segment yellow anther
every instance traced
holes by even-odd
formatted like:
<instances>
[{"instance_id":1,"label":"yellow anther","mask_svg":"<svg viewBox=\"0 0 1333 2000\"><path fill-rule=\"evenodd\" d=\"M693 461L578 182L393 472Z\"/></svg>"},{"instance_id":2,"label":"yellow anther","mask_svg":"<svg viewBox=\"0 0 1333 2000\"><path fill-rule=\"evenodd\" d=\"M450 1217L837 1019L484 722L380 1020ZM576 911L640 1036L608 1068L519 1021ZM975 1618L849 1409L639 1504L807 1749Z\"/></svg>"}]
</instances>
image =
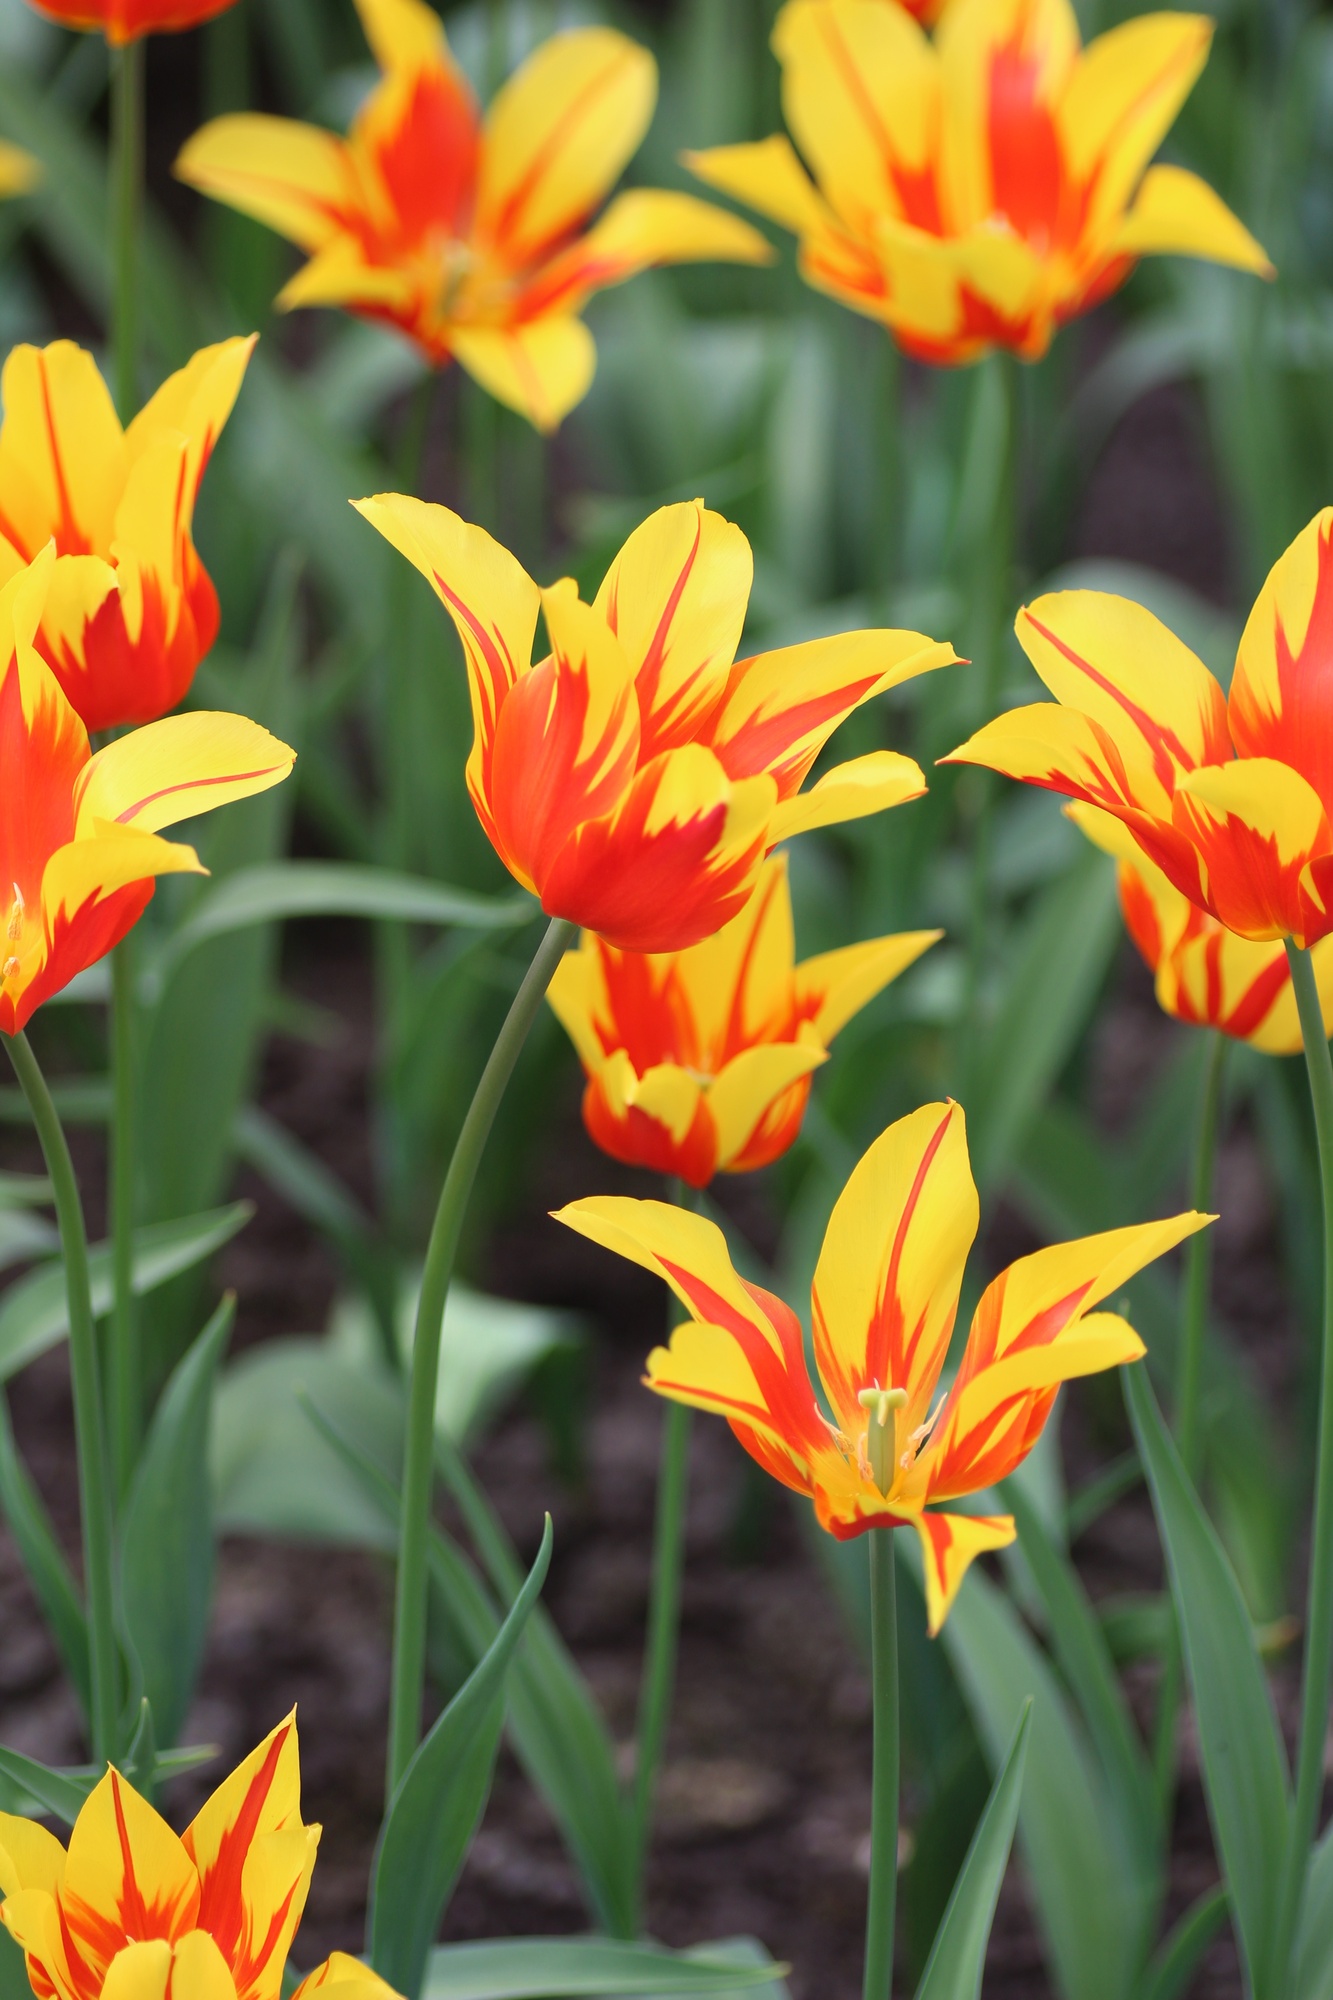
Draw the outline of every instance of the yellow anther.
<instances>
[{"instance_id":1,"label":"yellow anther","mask_svg":"<svg viewBox=\"0 0 1333 2000\"><path fill-rule=\"evenodd\" d=\"M0 971L0 978L7 980L18 973L21 968L21 963L18 957L11 955L4 962L3 967Z\"/></svg>"},{"instance_id":2,"label":"yellow anther","mask_svg":"<svg viewBox=\"0 0 1333 2000\"><path fill-rule=\"evenodd\" d=\"M16 943L21 936L26 913L26 903L19 885L16 882L12 884L13 894L6 935L11 943Z\"/></svg>"}]
</instances>

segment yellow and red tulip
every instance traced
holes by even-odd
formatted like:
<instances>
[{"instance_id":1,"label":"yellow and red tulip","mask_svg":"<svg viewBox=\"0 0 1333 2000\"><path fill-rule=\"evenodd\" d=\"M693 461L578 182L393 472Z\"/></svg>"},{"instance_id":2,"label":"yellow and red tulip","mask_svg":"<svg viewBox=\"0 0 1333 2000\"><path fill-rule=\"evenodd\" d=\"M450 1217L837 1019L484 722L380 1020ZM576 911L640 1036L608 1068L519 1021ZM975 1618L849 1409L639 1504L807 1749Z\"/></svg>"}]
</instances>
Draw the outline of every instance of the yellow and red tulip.
<instances>
[{"instance_id":1,"label":"yellow and red tulip","mask_svg":"<svg viewBox=\"0 0 1333 2000\"><path fill-rule=\"evenodd\" d=\"M576 1201L555 1218L664 1278L691 1316L648 1358L646 1385L670 1399L723 1415L750 1456L785 1485L812 1498L820 1525L842 1540L876 1527L913 1526L924 1558L930 1630L938 1632L971 1560L1014 1539L1012 1518L935 1510L938 1505L986 1491L1013 1472L1036 1443L1062 1382L1140 1358L1144 1344L1122 1316L1092 1309L1211 1218L1191 1213L1046 1248L1013 1264L990 1283L976 1308L960 1368L944 1396L936 1398L979 1211L969 1165L962 1108L951 1102L927 1105L890 1126L860 1160L833 1209L815 1273L811 1301L814 1353L828 1417L808 1373L801 1322L785 1301L736 1275L721 1231L704 1218L665 1204L610 1196Z\"/></svg>"},{"instance_id":2,"label":"yellow and red tulip","mask_svg":"<svg viewBox=\"0 0 1333 2000\"><path fill-rule=\"evenodd\" d=\"M1083 591L1055 593L1021 610L1015 625L1022 646L1056 701L1012 709L989 723L944 761L980 764L1103 809L1122 822L1140 850L1189 901L1241 936L1260 942L1288 937L1304 947L1333 932L1333 735L1326 722L1333 696L1333 509L1325 509L1304 529L1270 571L1244 627L1228 697L1200 660L1145 608L1117 596Z\"/></svg>"},{"instance_id":3,"label":"yellow and red tulip","mask_svg":"<svg viewBox=\"0 0 1333 2000\"><path fill-rule=\"evenodd\" d=\"M587 1076L582 1115L592 1139L613 1157L705 1186L718 1171L742 1172L768 1165L789 1147L801 1128L813 1070L826 1059L828 1045L844 1024L938 939L938 930L901 934L836 949L796 965L786 857L770 856L743 911L714 935L683 951L654 955L620 951L589 932L558 966L547 996L579 1053Z\"/></svg>"},{"instance_id":4,"label":"yellow and red tulip","mask_svg":"<svg viewBox=\"0 0 1333 2000\"><path fill-rule=\"evenodd\" d=\"M148 34L189 29L208 21L227 9L235 0L29 0L36 10L66 28L101 32L113 47L127 44Z\"/></svg>"},{"instance_id":5,"label":"yellow and red tulip","mask_svg":"<svg viewBox=\"0 0 1333 2000\"><path fill-rule=\"evenodd\" d=\"M255 341L238 337L201 350L161 387L125 431L92 356L67 340L41 349L21 344L9 354L0 381L5 416L0 432L0 585L54 542L58 560L49 584L38 646L90 731L153 720L182 700L220 622L216 592L190 537L194 502L216 440L232 408Z\"/></svg>"},{"instance_id":6,"label":"yellow and red tulip","mask_svg":"<svg viewBox=\"0 0 1333 2000\"><path fill-rule=\"evenodd\" d=\"M295 753L255 723L237 715L197 712L166 718L121 736L92 755L87 732L35 645L47 593L60 565L50 550L0 588L0 909L4 911L0 956L0 1032L15 1034L38 1006L113 947L139 918L161 873L203 870L192 847L160 839L160 828L270 787L288 776Z\"/></svg>"},{"instance_id":7,"label":"yellow and red tulip","mask_svg":"<svg viewBox=\"0 0 1333 2000\"><path fill-rule=\"evenodd\" d=\"M298 1742L294 1718L289 1716L219 1787L180 1837L114 1768L92 1790L72 1829L68 1850L50 1833L31 1820L0 1813L0 1918L24 1952L32 1990L48 2000L279 2000L287 1957L304 1908L321 1830L301 1820ZM308 1977L299 1992L323 1991L350 2000L388 2000L392 1990L340 1953Z\"/></svg>"},{"instance_id":8,"label":"yellow and red tulip","mask_svg":"<svg viewBox=\"0 0 1333 2000\"><path fill-rule=\"evenodd\" d=\"M335 1952L296 1987L291 2000L305 2000L305 1996L320 1992L328 2000L401 2000L394 1990L360 1961L343 1952Z\"/></svg>"},{"instance_id":9,"label":"yellow and red tulip","mask_svg":"<svg viewBox=\"0 0 1333 2000\"><path fill-rule=\"evenodd\" d=\"M475 731L466 780L482 825L503 862L549 915L567 918L624 950L656 953L683 949L721 929L750 899L765 852L792 834L882 810L924 792L924 778L913 760L886 750L870 753L827 771L807 793L799 789L829 735L854 708L889 687L957 660L951 647L904 630L852 631L735 662L752 580L751 550L742 530L697 502L661 508L633 532L607 572L593 605L584 605L571 578L542 591L499 542L444 508L395 494L356 503L366 518L428 578L458 629L467 666ZM553 651L535 664L530 660L539 611Z\"/></svg>"},{"instance_id":10,"label":"yellow and red tulip","mask_svg":"<svg viewBox=\"0 0 1333 2000\"><path fill-rule=\"evenodd\" d=\"M806 281L886 326L906 352L932 363L966 363L994 345L1034 360L1044 353L1057 327L1110 294L1144 253L1181 252L1268 274L1264 251L1206 183L1180 167L1148 164L1207 58L1213 25L1204 16L1161 13L1127 21L1083 48L1070 0L952 0L932 42L907 10L878 0L787 0L774 29L787 123L814 180L785 136L689 155L695 173L797 234Z\"/></svg>"},{"instance_id":11,"label":"yellow and red tulip","mask_svg":"<svg viewBox=\"0 0 1333 2000\"><path fill-rule=\"evenodd\" d=\"M587 27L556 34L536 49L499 92L484 119L447 43L437 13L422 0L357 0L364 30L383 75L344 140L320 128L258 114L230 115L207 124L183 149L175 170L188 184L263 221L298 245L310 258L280 294L281 306L331 305L399 327L435 366L455 357L488 391L542 429L552 429L585 394L596 366L593 340L579 315L590 295L655 264L706 259L763 263L772 253L762 237L741 220L686 194L650 189L626 191L587 226L645 135L657 96L657 70L651 54L609 27Z\"/></svg>"}]
</instances>

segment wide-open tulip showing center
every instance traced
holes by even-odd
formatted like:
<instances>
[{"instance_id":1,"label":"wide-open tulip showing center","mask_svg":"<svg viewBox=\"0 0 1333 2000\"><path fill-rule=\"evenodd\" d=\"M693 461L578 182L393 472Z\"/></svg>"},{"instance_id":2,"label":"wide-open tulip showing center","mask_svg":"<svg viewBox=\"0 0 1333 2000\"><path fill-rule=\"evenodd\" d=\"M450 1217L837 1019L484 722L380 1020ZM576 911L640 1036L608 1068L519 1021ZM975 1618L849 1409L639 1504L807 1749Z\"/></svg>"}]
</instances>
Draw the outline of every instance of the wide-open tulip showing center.
<instances>
[{"instance_id":1,"label":"wide-open tulip showing center","mask_svg":"<svg viewBox=\"0 0 1333 2000\"><path fill-rule=\"evenodd\" d=\"M239 715L199 712L170 717L128 733L92 755L86 730L34 645L48 584L59 566L49 552L0 589L0 924L0 1033L21 1030L35 1008L119 942L141 914L161 873L202 870L193 848L159 838L161 828L277 784L291 769L295 754L267 731Z\"/></svg>"},{"instance_id":2,"label":"wide-open tulip showing center","mask_svg":"<svg viewBox=\"0 0 1333 2000\"><path fill-rule=\"evenodd\" d=\"M1333 509L1322 510L1271 569L1244 627L1228 697L1198 658L1146 609L1126 599L1095 592L1063 592L1039 599L1019 613L1015 630L1029 658L1056 701L1012 709L986 725L945 761L979 764L1104 809L1122 822L1140 849L1183 895L1230 930L1258 942L1289 937L1304 947L1333 932Z\"/></svg>"},{"instance_id":3,"label":"wide-open tulip showing center","mask_svg":"<svg viewBox=\"0 0 1333 2000\"><path fill-rule=\"evenodd\" d=\"M813 1498L820 1525L842 1540L876 1527L914 1526L924 1555L930 1628L938 1631L971 1560L1014 1539L1012 1518L932 1511L935 1506L989 1489L1019 1466L1040 1436L1061 1382L1140 1358L1144 1345L1122 1316L1091 1310L1210 1218L1193 1213L1058 1245L1021 1259L990 1282L976 1309L960 1367L945 1395L937 1396L978 1211L960 1106L936 1102L891 1125L863 1156L834 1207L817 1264L810 1304L819 1389L808 1376L801 1321L782 1300L736 1275L716 1225L667 1204L609 1197L580 1200L559 1211L556 1219L664 1277L691 1316L648 1360L646 1383L660 1395L725 1416L746 1451L782 1483Z\"/></svg>"},{"instance_id":4,"label":"wide-open tulip showing center","mask_svg":"<svg viewBox=\"0 0 1333 2000\"><path fill-rule=\"evenodd\" d=\"M162 386L125 431L92 356L69 341L13 349L0 377L5 416L0 432L0 585L54 542L59 561L50 581L38 645L89 731L153 720L180 703L220 623L217 595L192 541L193 506L214 445L235 401L255 340L235 338L201 350Z\"/></svg>"},{"instance_id":5,"label":"wide-open tulip showing center","mask_svg":"<svg viewBox=\"0 0 1333 2000\"><path fill-rule=\"evenodd\" d=\"M388 494L358 504L365 517L427 577L459 630L467 667L476 731L466 776L477 813L500 858L550 915L570 919L624 950L658 953L696 944L737 915L753 891L765 852L789 835L882 810L925 791L921 769L906 756L878 750L831 769L805 794L799 789L830 733L854 708L889 687L957 660L952 648L910 631L874 630L846 633L735 661L753 579L750 546L740 529L697 502L662 508L630 535L589 607L569 578L543 591L496 540L443 507ZM531 662L539 612L552 650Z\"/></svg>"},{"instance_id":6,"label":"wide-open tulip showing center","mask_svg":"<svg viewBox=\"0 0 1333 2000\"><path fill-rule=\"evenodd\" d=\"M549 989L549 1001L576 1046L588 1078L582 1109L589 1134L611 1156L704 1186L718 1171L741 1172L765 1166L785 1152L800 1131L813 1073L840 1027L940 937L938 930L899 934L837 949L797 964L785 856L772 856L764 865L756 890L740 914L715 935L684 951L655 955L618 951L590 933L562 960Z\"/></svg>"},{"instance_id":7,"label":"wide-open tulip showing center","mask_svg":"<svg viewBox=\"0 0 1333 2000\"><path fill-rule=\"evenodd\" d=\"M1206 60L1213 26L1204 16L1161 12L1125 22L1083 48L1070 0L956 0L945 9L933 44L907 10L878 0L788 0L774 30L787 123L814 180L784 136L690 155L695 173L797 233L804 277L850 307L884 322L907 352L933 363L967 362L994 344L1039 358L1059 325L1107 296L1145 252L1184 252L1258 272L1270 270L1263 250L1204 182L1178 166L1147 166Z\"/></svg>"},{"instance_id":8,"label":"wide-open tulip showing center","mask_svg":"<svg viewBox=\"0 0 1333 2000\"><path fill-rule=\"evenodd\" d=\"M570 29L541 44L503 87L483 119L469 84L451 55L438 15L424 0L356 0L366 35L383 75L343 140L321 128L256 114L229 115L205 126L183 149L175 170L189 184L277 229L310 256L278 300L284 307L332 305L400 327L436 366L454 356L488 391L544 429L552 428L587 391L596 363L592 338L578 316L590 295L652 265L700 258L764 262L772 255L762 236L737 218L683 193L639 188L622 194L590 229L588 223L641 143L658 93L656 66L650 53L607 26Z\"/></svg>"}]
</instances>

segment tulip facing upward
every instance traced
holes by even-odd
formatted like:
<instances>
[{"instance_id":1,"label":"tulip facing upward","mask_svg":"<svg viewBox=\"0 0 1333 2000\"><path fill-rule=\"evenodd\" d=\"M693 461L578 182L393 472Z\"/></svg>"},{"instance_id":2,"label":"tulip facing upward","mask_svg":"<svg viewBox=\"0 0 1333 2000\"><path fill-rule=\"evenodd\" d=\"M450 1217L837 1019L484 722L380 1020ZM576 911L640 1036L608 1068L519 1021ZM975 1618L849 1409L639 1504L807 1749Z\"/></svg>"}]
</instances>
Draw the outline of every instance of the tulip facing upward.
<instances>
[{"instance_id":1,"label":"tulip facing upward","mask_svg":"<svg viewBox=\"0 0 1333 2000\"><path fill-rule=\"evenodd\" d=\"M294 1717L289 1717L219 1786L180 1838L115 1768L102 1777L79 1812L67 1851L53 1835L31 1820L0 1813L0 1917L23 1951L33 1991L49 2000L279 2000L287 1957L303 1911L321 1829L301 1821L298 1742ZM345 1954L335 1954L296 1988L300 1997L320 1990L330 2000L396 2000L391 1988Z\"/></svg>"},{"instance_id":2,"label":"tulip facing upward","mask_svg":"<svg viewBox=\"0 0 1333 2000\"><path fill-rule=\"evenodd\" d=\"M717 1171L742 1172L768 1165L790 1146L801 1128L813 1070L826 1059L827 1046L841 1027L942 935L938 930L901 934L837 949L796 965L785 855L766 860L756 890L739 915L713 936L683 951L654 956L618 951L590 933L561 961L547 994L551 1005L572 1039L588 1076L582 1111L589 1134L610 1156L705 1186Z\"/></svg>"},{"instance_id":3,"label":"tulip facing upward","mask_svg":"<svg viewBox=\"0 0 1333 2000\"><path fill-rule=\"evenodd\" d=\"M1015 625L1020 642L1056 701L1012 709L986 725L943 762L976 763L1104 809L1122 822L1141 851L1189 901L1239 935L1260 942L1287 937L1306 947L1333 931L1333 511L1325 509L1305 528L1269 572L1242 634L1228 698L1199 659L1145 608L1116 596L1083 590L1052 594L1021 610Z\"/></svg>"},{"instance_id":4,"label":"tulip facing upward","mask_svg":"<svg viewBox=\"0 0 1333 2000\"><path fill-rule=\"evenodd\" d=\"M1033 360L1043 355L1057 327L1110 294L1144 253L1183 252L1270 275L1263 250L1203 180L1176 166L1146 167L1206 60L1213 26L1204 16L1160 13L1125 22L1083 49L1070 0L953 0L932 43L906 10L877 0L787 0L774 29L787 123L815 178L812 184L785 136L689 155L695 173L796 233L806 281L886 326L906 352L931 363L966 363L996 345Z\"/></svg>"},{"instance_id":5,"label":"tulip facing upward","mask_svg":"<svg viewBox=\"0 0 1333 2000\"><path fill-rule=\"evenodd\" d=\"M0 924L0 1033L21 1030L35 1008L113 948L139 918L161 873L203 870L193 848L159 838L160 828L270 787L288 776L295 754L265 730L240 715L197 712L170 717L123 735L91 755L87 731L34 646L47 586L60 567L49 551L0 589Z\"/></svg>"},{"instance_id":6,"label":"tulip facing upward","mask_svg":"<svg viewBox=\"0 0 1333 2000\"><path fill-rule=\"evenodd\" d=\"M151 33L187 30L210 20L231 6L234 0L28 0L38 11L66 28L102 32L110 45L121 46Z\"/></svg>"},{"instance_id":7,"label":"tulip facing upward","mask_svg":"<svg viewBox=\"0 0 1333 2000\"><path fill-rule=\"evenodd\" d=\"M589 27L556 34L534 51L498 94L484 119L449 49L438 16L423 0L356 0L366 35L383 74L343 141L322 129L259 114L230 115L207 124L183 149L175 170L187 183L277 229L310 256L279 297L280 306L332 305L397 326L438 366L454 355L487 391L546 431L584 396L596 367L593 340L578 315L591 294L655 264L710 259L759 263L772 257L764 238L739 219L684 193L638 189L622 194L589 230L585 227L640 144L652 116L658 78L652 55L609 27Z\"/></svg>"},{"instance_id":8,"label":"tulip facing upward","mask_svg":"<svg viewBox=\"0 0 1333 2000\"><path fill-rule=\"evenodd\" d=\"M88 729L97 731L157 718L182 700L219 627L217 594L190 537L194 502L216 440L232 409L255 339L234 338L200 351L162 386L125 431L91 354L64 340L41 349L21 344L10 353L0 379L5 414L0 433L0 585L54 541L58 561L50 582L38 645Z\"/></svg>"},{"instance_id":9,"label":"tulip facing upward","mask_svg":"<svg viewBox=\"0 0 1333 2000\"><path fill-rule=\"evenodd\" d=\"M646 1385L667 1398L723 1415L748 1453L783 1484L812 1498L820 1525L841 1540L875 1527L913 1526L921 1539L931 1634L938 1632L971 1560L1014 1539L1012 1518L928 1511L931 1505L986 1491L1015 1470L1038 1440L1062 1382L1140 1358L1144 1345L1122 1316L1091 1309L1211 1218L1191 1213L1054 1246L1017 1261L990 1283L976 1308L960 1368L946 1394L935 1402L979 1209L968 1160L963 1111L952 1102L927 1105L887 1128L858 1164L833 1209L815 1273L811 1301L814 1353L830 1416L826 1417L807 1369L801 1321L786 1303L735 1274L720 1230L701 1217L661 1203L606 1196L578 1201L557 1212L556 1219L663 1277L691 1315L647 1361Z\"/></svg>"},{"instance_id":10,"label":"tulip facing upward","mask_svg":"<svg viewBox=\"0 0 1333 2000\"><path fill-rule=\"evenodd\" d=\"M696 502L662 508L634 531L612 564L591 607L581 602L571 578L542 591L504 547L445 508L393 494L355 503L370 522L428 578L457 627L467 664L475 731L466 780L483 827L507 867L552 916L568 918L624 950L659 953L696 944L736 916L752 893L765 852L792 834L886 809L926 790L922 773L909 758L882 750L834 767L805 794L798 790L832 730L858 705L891 686L957 660L952 648L908 631L849 632L734 662L752 582L752 552L741 530ZM543 612L552 653L530 665L538 612Z\"/></svg>"}]
</instances>

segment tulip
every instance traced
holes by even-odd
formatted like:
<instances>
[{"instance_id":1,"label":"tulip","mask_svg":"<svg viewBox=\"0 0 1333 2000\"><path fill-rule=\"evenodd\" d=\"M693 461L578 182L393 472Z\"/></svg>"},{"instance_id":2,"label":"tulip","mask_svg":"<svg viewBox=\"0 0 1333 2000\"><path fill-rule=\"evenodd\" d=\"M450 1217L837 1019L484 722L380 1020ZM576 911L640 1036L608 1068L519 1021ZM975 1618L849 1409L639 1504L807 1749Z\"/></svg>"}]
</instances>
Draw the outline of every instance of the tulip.
<instances>
[{"instance_id":1,"label":"tulip","mask_svg":"<svg viewBox=\"0 0 1333 2000\"><path fill-rule=\"evenodd\" d=\"M41 165L29 154L7 142L0 141L0 199L22 194L30 190L41 177Z\"/></svg>"},{"instance_id":2,"label":"tulip","mask_svg":"<svg viewBox=\"0 0 1333 2000\"><path fill-rule=\"evenodd\" d=\"M325 1995L327 2000L400 2000L394 1990L360 1961L343 1952L335 1952L296 1987L291 2000L299 2000L318 1991Z\"/></svg>"},{"instance_id":3,"label":"tulip","mask_svg":"<svg viewBox=\"0 0 1333 2000\"><path fill-rule=\"evenodd\" d=\"M829 1418L808 1373L801 1322L787 1303L736 1275L721 1232L704 1218L662 1203L607 1196L580 1200L557 1212L555 1219L665 1278L690 1316L648 1359L645 1384L663 1397L725 1416L746 1451L781 1483L812 1498L819 1525L841 1541L880 1527L912 1526L922 1546L930 1631L938 1633L971 1561L1015 1538L1012 1517L933 1511L935 1504L983 1493L1016 1470L1036 1443L1062 1382L1140 1358L1144 1345L1123 1316L1091 1309L1212 1218L1192 1212L1043 1249L1014 1263L989 1284L976 1308L960 1367L945 1395L935 1401L979 1212L960 1105L930 1104L889 1126L859 1162L833 1209L816 1268L811 1299L814 1353Z\"/></svg>"},{"instance_id":4,"label":"tulip","mask_svg":"<svg viewBox=\"0 0 1333 2000\"><path fill-rule=\"evenodd\" d=\"M1185 253L1272 275L1263 250L1205 182L1181 167L1147 165L1206 61L1213 26L1204 16L1162 13L1127 21L1083 47L1070 0L953 0L932 43L907 10L876 0L787 0L774 30L787 122L814 180L784 136L688 155L697 175L796 233L806 281L887 327L906 353L935 364L966 363L996 345L1033 360L1043 355L1057 327L1107 297L1144 253Z\"/></svg>"},{"instance_id":5,"label":"tulip","mask_svg":"<svg viewBox=\"0 0 1333 2000\"><path fill-rule=\"evenodd\" d=\"M112 47L121 47L148 34L190 29L217 16L233 4L233 0L28 0L39 13L67 28L101 32Z\"/></svg>"},{"instance_id":6,"label":"tulip","mask_svg":"<svg viewBox=\"0 0 1333 2000\"><path fill-rule=\"evenodd\" d=\"M980 764L1101 808L1121 821L1137 847L1191 903L1240 936L1262 942L1286 937L1305 948L1333 930L1333 737L1325 721L1333 688L1333 509L1324 509L1271 568L1242 634L1228 697L1198 658L1147 610L1125 599L1085 590L1053 594L1020 611L1015 627L1022 646L1056 701L1011 709L989 723L944 761Z\"/></svg>"},{"instance_id":7,"label":"tulip","mask_svg":"<svg viewBox=\"0 0 1333 2000\"><path fill-rule=\"evenodd\" d=\"M739 219L685 194L644 188L623 193L589 229L590 218L641 143L654 109L658 78L652 55L609 27L589 27L556 34L539 46L500 90L484 119L450 51L437 14L421 0L356 0L381 77L344 140L320 128L254 113L222 117L205 126L183 149L175 170L188 184L258 219L295 242L310 258L279 295L280 307L332 305L400 328L435 367L454 356L489 393L548 431L585 395L595 368L595 344L578 314L591 294L655 264L710 259L759 263L772 257L764 238Z\"/></svg>"},{"instance_id":8,"label":"tulip","mask_svg":"<svg viewBox=\"0 0 1333 2000\"><path fill-rule=\"evenodd\" d=\"M199 711L168 718L121 736L92 755L86 729L34 645L48 588L60 565L49 551L0 588L0 885L0 910L7 910L0 963L0 1032L15 1035L41 1003L113 948L139 918L161 873L204 872L193 848L159 838L162 827L272 787L289 774L295 753L244 717Z\"/></svg>"},{"instance_id":9,"label":"tulip","mask_svg":"<svg viewBox=\"0 0 1333 2000\"><path fill-rule=\"evenodd\" d=\"M715 935L683 951L653 956L616 950L591 933L563 959L549 987L549 1001L575 1045L588 1078L583 1101L584 1121L593 1140L615 1159L677 1176L699 1189L719 1171L742 1172L768 1165L788 1148L800 1130L813 1073L839 1029L943 934L937 931L907 933L854 944L795 965L791 905L785 856L766 860L756 890L739 915Z\"/></svg>"},{"instance_id":10,"label":"tulip","mask_svg":"<svg viewBox=\"0 0 1333 2000\"><path fill-rule=\"evenodd\" d=\"M9 353L0 381L5 417L0 432L0 585L9 580L53 540L58 561L50 581L37 645L89 731L153 720L182 700L219 627L217 594L191 540L193 505L214 444L232 408L255 341L234 338L201 350L160 388L125 431L92 356L67 340L40 349L22 344Z\"/></svg>"},{"instance_id":11,"label":"tulip","mask_svg":"<svg viewBox=\"0 0 1333 2000\"><path fill-rule=\"evenodd\" d=\"M957 660L952 648L913 632L884 630L843 633L734 662L752 580L752 553L741 530L697 502L661 508L635 530L613 562L591 607L583 603L571 578L541 591L503 546L447 509L395 494L356 503L366 518L428 578L457 627L467 664L475 731L466 780L481 823L504 864L552 917L568 918L622 950L659 953L694 945L737 916L753 891L765 852L792 834L886 809L925 791L921 769L908 757L880 750L835 767L804 794L798 789L835 726L872 695ZM551 653L530 665L538 612L543 612Z\"/></svg>"}]
</instances>

